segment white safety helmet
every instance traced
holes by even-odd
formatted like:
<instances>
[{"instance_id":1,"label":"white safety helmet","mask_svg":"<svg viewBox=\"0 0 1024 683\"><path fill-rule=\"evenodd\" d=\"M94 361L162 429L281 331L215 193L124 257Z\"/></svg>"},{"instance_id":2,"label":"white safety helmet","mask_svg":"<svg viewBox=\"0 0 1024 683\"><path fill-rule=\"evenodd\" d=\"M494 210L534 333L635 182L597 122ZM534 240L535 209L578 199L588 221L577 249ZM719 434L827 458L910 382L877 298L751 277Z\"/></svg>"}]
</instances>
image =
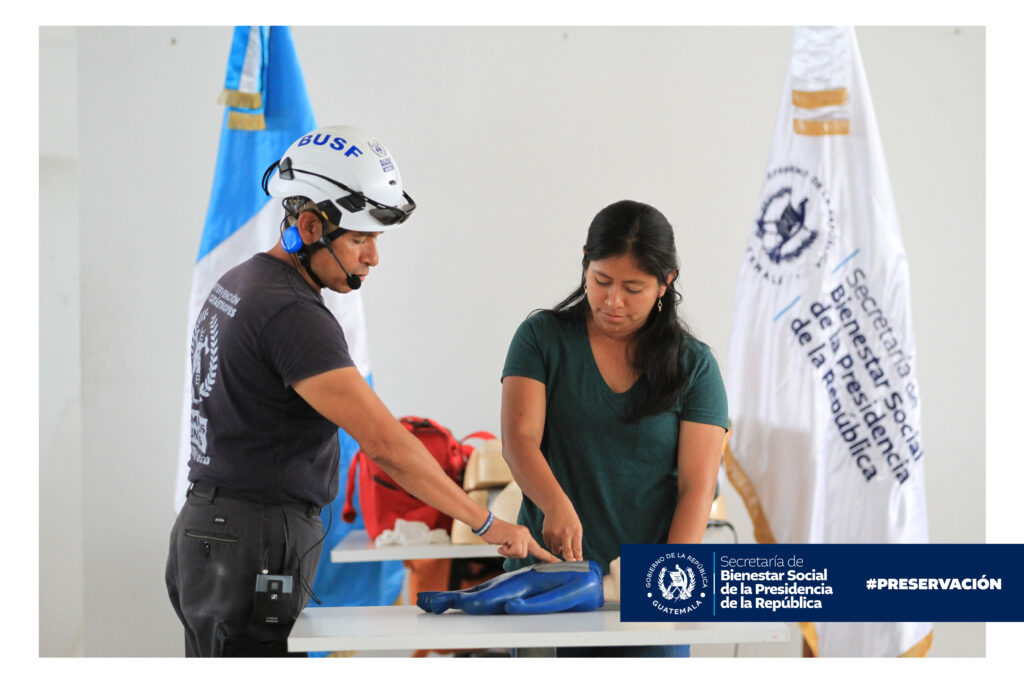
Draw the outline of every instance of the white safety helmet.
<instances>
[{"instance_id":1,"label":"white safety helmet","mask_svg":"<svg viewBox=\"0 0 1024 683\"><path fill-rule=\"evenodd\" d=\"M270 196L281 198L297 196L305 197L315 202L330 222L344 229L365 232L381 232L394 229L406 220L417 206L404 190L397 163L383 144L365 131L352 126L328 126L312 131L292 143L280 160L267 169L263 178L263 188Z\"/></svg>"}]
</instances>

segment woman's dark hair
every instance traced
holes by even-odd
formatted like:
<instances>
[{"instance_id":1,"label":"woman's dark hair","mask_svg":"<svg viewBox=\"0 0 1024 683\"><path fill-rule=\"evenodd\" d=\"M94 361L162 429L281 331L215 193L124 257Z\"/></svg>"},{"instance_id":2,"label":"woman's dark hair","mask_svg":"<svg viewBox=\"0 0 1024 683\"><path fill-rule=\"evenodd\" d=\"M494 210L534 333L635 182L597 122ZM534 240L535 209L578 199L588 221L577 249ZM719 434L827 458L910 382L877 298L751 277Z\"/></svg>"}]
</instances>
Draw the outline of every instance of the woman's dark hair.
<instances>
[{"instance_id":1,"label":"woman's dark hair","mask_svg":"<svg viewBox=\"0 0 1024 683\"><path fill-rule=\"evenodd\" d=\"M664 310L660 312L655 308L629 345L628 358L638 373L647 383L647 395L634 405L627 423L664 411L671 407L686 386L688 377L683 374L680 362L682 347L693 338L678 316L676 309L682 298L676 289L677 277L668 283L668 276L679 269L672 226L663 214L653 207L636 201L622 200L603 208L591 222L584 247L581 282L577 289L551 310L559 318L585 320L590 309L584 290L586 269L591 262L626 254L631 255L640 269L657 278L660 285L667 285L664 301Z\"/></svg>"}]
</instances>

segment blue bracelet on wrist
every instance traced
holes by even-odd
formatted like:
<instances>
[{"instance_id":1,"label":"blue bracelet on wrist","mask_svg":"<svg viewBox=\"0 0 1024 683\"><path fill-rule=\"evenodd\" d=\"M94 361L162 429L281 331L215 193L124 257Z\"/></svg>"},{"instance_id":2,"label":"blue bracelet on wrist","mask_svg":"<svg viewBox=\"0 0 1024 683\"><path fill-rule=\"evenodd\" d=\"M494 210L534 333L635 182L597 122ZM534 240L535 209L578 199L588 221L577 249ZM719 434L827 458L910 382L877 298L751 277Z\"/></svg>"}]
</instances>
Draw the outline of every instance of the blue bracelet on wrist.
<instances>
[{"instance_id":1,"label":"blue bracelet on wrist","mask_svg":"<svg viewBox=\"0 0 1024 683\"><path fill-rule=\"evenodd\" d=\"M491 526L495 518L493 512L489 512L487 520L484 523L479 529L472 530L473 533L478 536L481 536L486 533Z\"/></svg>"}]
</instances>

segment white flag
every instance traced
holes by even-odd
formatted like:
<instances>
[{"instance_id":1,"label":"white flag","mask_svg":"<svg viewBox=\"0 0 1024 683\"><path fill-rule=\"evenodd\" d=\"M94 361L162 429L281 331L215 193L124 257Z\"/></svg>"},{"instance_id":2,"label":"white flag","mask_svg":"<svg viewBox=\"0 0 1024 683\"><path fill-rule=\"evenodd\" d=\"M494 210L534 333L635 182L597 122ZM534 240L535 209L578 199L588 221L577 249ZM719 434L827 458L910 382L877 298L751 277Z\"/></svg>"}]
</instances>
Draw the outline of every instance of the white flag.
<instances>
[{"instance_id":1,"label":"white flag","mask_svg":"<svg viewBox=\"0 0 1024 683\"><path fill-rule=\"evenodd\" d=\"M761 198L740 269L727 375L734 434L726 461L727 474L747 505L759 543L926 543L927 539L920 390L916 378L907 261L867 83L853 29L846 27L802 28L795 29L793 49ZM821 656L890 656L926 653L931 641L930 623L801 623L810 650Z\"/></svg>"}]
</instances>

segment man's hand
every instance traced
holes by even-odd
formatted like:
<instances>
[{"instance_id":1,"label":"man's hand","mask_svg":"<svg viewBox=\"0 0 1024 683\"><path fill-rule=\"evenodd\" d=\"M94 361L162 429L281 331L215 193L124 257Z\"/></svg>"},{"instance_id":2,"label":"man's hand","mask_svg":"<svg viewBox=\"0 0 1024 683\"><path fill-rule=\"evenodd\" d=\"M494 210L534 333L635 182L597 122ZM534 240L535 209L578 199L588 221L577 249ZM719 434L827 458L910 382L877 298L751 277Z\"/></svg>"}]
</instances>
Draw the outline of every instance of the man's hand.
<instances>
[{"instance_id":1,"label":"man's hand","mask_svg":"<svg viewBox=\"0 0 1024 683\"><path fill-rule=\"evenodd\" d=\"M528 554L544 562L560 562L559 558L544 550L535 540L526 527L505 522L495 517L491 527L482 537L486 542L499 546L498 552L502 555L508 557L523 558Z\"/></svg>"}]
</instances>

